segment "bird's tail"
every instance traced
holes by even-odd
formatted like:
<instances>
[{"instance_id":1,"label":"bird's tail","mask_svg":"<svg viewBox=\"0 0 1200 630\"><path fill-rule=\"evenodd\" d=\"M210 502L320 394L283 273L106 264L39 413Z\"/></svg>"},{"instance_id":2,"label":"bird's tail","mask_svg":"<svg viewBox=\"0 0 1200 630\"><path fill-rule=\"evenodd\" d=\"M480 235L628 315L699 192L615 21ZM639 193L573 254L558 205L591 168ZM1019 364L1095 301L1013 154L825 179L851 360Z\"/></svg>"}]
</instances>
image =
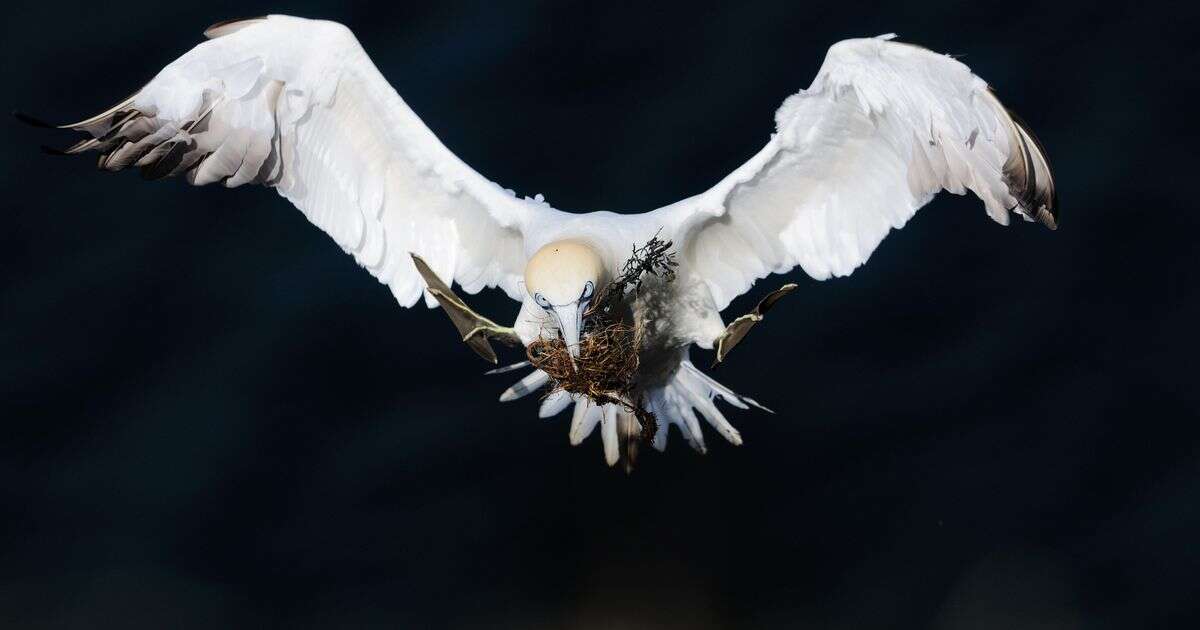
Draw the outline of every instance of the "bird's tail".
<instances>
[{"instance_id":1,"label":"bird's tail","mask_svg":"<svg viewBox=\"0 0 1200 630\"><path fill-rule=\"evenodd\" d=\"M706 449L697 412L721 435L734 445L743 443L740 434L728 421L715 404L718 398L735 407L746 409L752 406L771 412L752 399L737 394L706 375L693 365L685 353L673 372L662 383L641 392L642 407L654 414L657 426L650 444L660 452L666 448L670 425L676 426L686 442L699 452L704 453ZM600 404L586 397L555 389L544 397L539 409L539 418L551 418L574 404L569 433L570 444L578 445L599 427L606 461L611 466L624 459L627 469L631 467L642 428L638 421L626 407L616 404ZM551 381L549 376L541 370L535 370L507 389L500 396L501 401L515 400L540 389ZM527 362L493 371L498 373L524 367Z\"/></svg>"},{"instance_id":2,"label":"bird's tail","mask_svg":"<svg viewBox=\"0 0 1200 630\"><path fill-rule=\"evenodd\" d=\"M645 393L645 401L649 410L654 413L658 424L652 443L658 451L665 450L670 425L676 426L686 442L699 452L704 453L706 448L696 411L725 439L736 446L742 443L741 435L728 421L716 405L716 400L720 399L733 406L743 409L753 406L768 412L774 412L750 398L739 395L700 371L685 354L675 370L662 385L648 389Z\"/></svg>"}]
</instances>

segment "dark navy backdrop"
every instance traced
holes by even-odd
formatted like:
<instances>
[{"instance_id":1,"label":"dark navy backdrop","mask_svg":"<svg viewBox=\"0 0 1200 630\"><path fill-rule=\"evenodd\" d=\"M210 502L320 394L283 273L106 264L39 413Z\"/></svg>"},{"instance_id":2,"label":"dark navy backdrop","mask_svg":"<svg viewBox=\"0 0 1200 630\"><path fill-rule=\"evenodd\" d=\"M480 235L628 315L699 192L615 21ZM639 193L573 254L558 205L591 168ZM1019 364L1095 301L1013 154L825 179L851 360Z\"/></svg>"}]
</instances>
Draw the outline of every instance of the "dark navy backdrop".
<instances>
[{"instance_id":1,"label":"dark navy backdrop","mask_svg":"<svg viewBox=\"0 0 1200 630\"><path fill-rule=\"evenodd\" d=\"M776 409L777 415L731 411L747 443L736 449L716 440L703 458L675 442L629 477L604 468L599 443L568 447L566 417L540 422L534 401L495 402L508 379L488 376L439 311L398 309L389 293L282 199L263 189L200 188L95 172L88 161L41 156L36 145L68 139L11 123L0 125L4 219L0 242L0 625L7 627L279 627L1076 628L1190 627L1200 561L1200 436L1195 385L1198 315L1194 144L1186 144L1196 100L1196 16L1188 6L925 2L870 7L851 2L754 2L623 8L553 4L216 2L24 3L8 8L0 39L5 104L63 122L86 116L127 94L192 45L212 21L276 11L336 19L349 25L398 91L451 149L492 179L565 208L643 211L703 190L763 146L782 98L809 84L831 42L896 30L905 40L961 55L1040 135L1057 170L1063 211L1060 231L992 224L976 199L941 196L849 278L822 283L792 273L800 288L718 373L720 380ZM483 311L511 318L515 305L493 292L474 299ZM749 307L762 291L734 302L735 313Z\"/></svg>"}]
</instances>

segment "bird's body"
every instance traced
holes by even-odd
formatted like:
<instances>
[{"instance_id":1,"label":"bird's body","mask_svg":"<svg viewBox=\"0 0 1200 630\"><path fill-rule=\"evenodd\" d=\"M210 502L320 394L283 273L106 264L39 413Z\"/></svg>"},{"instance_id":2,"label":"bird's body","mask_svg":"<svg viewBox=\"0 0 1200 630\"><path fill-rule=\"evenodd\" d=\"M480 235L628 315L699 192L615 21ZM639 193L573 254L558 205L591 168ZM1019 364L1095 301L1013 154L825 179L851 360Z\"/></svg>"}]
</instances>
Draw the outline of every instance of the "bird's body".
<instances>
[{"instance_id":1,"label":"bird's body","mask_svg":"<svg viewBox=\"0 0 1200 630\"><path fill-rule=\"evenodd\" d=\"M695 408L728 440L739 445L742 438L712 402L717 397L744 409L755 401L738 396L705 375L691 363L689 351L692 344L708 350L726 329L704 283L682 263L671 278L648 277L636 292L631 292L625 306L617 316L640 332L636 375L625 400L631 405L643 405L659 419L652 442L660 450L665 447L670 425L676 425L686 441L699 451L706 450ZM570 435L571 444L578 444L599 425L608 432L602 434L607 459L611 465L624 454L628 462L630 438L643 430L627 406L614 403L598 403L588 397L558 389L544 399L538 413L542 417L553 416L569 407L573 408ZM513 327L526 347L538 339L563 338L571 349L578 341L577 328L555 309L567 300L551 299L549 308L539 302L537 291L530 289ZM602 283L621 274L625 258L597 247L587 247L594 252L600 270L591 282ZM501 396L502 401L512 400L553 384L553 380L542 370L534 370ZM583 235L546 244L539 252L569 247L584 241ZM527 267L554 266L554 273L563 262L555 258L539 260L536 253ZM656 233L629 235L645 243L655 238ZM571 313L583 313L586 304ZM583 286L587 280L581 280L574 286ZM539 286L529 281L527 287Z\"/></svg>"},{"instance_id":2,"label":"bird's body","mask_svg":"<svg viewBox=\"0 0 1200 630\"><path fill-rule=\"evenodd\" d=\"M401 305L412 306L423 296L430 307L445 299L467 308L447 287L455 283L468 293L495 286L521 304L510 330L482 318L484 333L511 334L528 346L539 339L561 339L574 356L587 331L588 306L612 278L619 277L632 249L657 238L671 242L677 266L670 281L652 276L628 300L623 314L639 331L637 376L625 394L658 417L653 446L664 448L671 424L698 450L705 449L698 414L733 444L742 440L713 402L718 399L743 408L755 403L730 391L703 374L689 359L692 345L707 350L723 344L718 359L745 334L745 326L733 337L720 313L758 279L799 266L816 279L847 275L866 260L891 228L899 228L940 190L978 195L993 219L1006 224L1011 212L1055 228L1054 186L1044 155L1028 130L1010 116L983 81L954 59L885 38L849 40L834 45L810 88L788 98L776 114L776 131L758 154L706 192L642 214L561 213L539 197L520 197L479 175L441 144L380 74L348 29L336 23L272 16L217 25L205 33L210 39L171 64L135 95L100 115L69 126L92 136L65 152L99 151L101 169L139 168L148 179L182 174L191 184L262 184L276 189L391 290ZM572 408L570 439L574 445L600 426L608 463L618 460L619 443L630 440L637 426L628 407L557 389L542 402L540 414L547 417ZM536 369L503 395L503 401L538 390L551 378Z\"/></svg>"}]
</instances>

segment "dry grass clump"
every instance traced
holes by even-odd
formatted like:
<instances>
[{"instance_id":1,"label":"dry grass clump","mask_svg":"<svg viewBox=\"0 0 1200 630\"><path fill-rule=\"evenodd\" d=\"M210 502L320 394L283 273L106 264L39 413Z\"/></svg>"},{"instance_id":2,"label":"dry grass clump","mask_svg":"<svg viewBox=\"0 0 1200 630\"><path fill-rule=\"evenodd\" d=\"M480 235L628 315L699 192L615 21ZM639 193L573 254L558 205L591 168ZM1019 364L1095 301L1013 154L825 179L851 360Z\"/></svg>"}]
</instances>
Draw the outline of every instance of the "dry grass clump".
<instances>
[{"instance_id":1,"label":"dry grass clump","mask_svg":"<svg viewBox=\"0 0 1200 630\"><path fill-rule=\"evenodd\" d=\"M528 346L528 353L532 364L547 373L554 381L556 386L569 392L589 396L598 402L617 403L630 392L639 367L639 333L633 326L617 321L592 329L580 341L579 356L573 360L562 339L539 339Z\"/></svg>"},{"instance_id":2,"label":"dry grass clump","mask_svg":"<svg viewBox=\"0 0 1200 630\"><path fill-rule=\"evenodd\" d=\"M619 404L635 415L641 426L643 439L648 441L657 429L657 423L653 413L645 409L633 396L640 365L642 330L624 321L629 299L640 291L645 274L657 276L668 282L673 280L677 264L669 241L660 240L657 235L641 247L634 247L630 257L623 266L621 275L603 289L585 315L588 322L580 341L579 356L573 360L561 338L536 340L527 347L527 355L533 366L546 372L555 384L551 391L559 389L589 397L598 404Z\"/></svg>"}]
</instances>

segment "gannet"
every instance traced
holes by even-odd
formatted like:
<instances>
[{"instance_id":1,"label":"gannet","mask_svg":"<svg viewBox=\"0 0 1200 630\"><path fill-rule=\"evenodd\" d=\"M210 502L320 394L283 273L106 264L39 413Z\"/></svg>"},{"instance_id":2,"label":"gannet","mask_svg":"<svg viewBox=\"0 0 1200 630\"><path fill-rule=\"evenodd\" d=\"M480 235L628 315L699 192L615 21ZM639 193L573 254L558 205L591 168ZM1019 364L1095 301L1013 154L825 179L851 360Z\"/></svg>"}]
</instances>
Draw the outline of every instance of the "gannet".
<instances>
[{"instance_id":1,"label":"gannet","mask_svg":"<svg viewBox=\"0 0 1200 630\"><path fill-rule=\"evenodd\" d=\"M631 301L632 316L644 325L635 395L658 420L650 443L662 451L672 425L695 450L706 451L699 417L735 446L743 440L715 404L716 399L742 409L758 404L707 377L691 360L692 345L724 358L792 283L768 294L754 311L725 324L720 312L758 280L799 267L816 280L847 275L866 261L890 230L900 228L941 190L977 195L991 219L1006 226L1012 213L1055 230L1058 217L1054 182L1044 152L1028 128L1004 108L985 82L954 58L894 40L892 35L842 41L831 46L812 85L787 98L775 114L775 131L760 152L707 191L643 214L563 213L538 197L521 197L484 178L447 149L390 86L347 27L333 22L274 15L213 25L203 42L170 64L135 94L96 116L63 127L89 135L62 153L98 152L101 169L116 171L137 166L148 180L182 174L190 184L260 184L276 190L390 290L403 307L442 305L470 346L494 364L490 338L527 345L548 336L562 341L575 361L596 294L618 275L632 247L658 237L671 243L678 267L671 282L652 282ZM622 457L621 444L639 428L628 408L558 389L543 398L538 416L551 417L572 407L568 441L578 445L599 426L605 460L612 466ZM504 327L472 311L451 286L470 294L496 287L521 304L513 325ZM500 395L504 402L543 389L552 379L536 369Z\"/></svg>"}]
</instances>

